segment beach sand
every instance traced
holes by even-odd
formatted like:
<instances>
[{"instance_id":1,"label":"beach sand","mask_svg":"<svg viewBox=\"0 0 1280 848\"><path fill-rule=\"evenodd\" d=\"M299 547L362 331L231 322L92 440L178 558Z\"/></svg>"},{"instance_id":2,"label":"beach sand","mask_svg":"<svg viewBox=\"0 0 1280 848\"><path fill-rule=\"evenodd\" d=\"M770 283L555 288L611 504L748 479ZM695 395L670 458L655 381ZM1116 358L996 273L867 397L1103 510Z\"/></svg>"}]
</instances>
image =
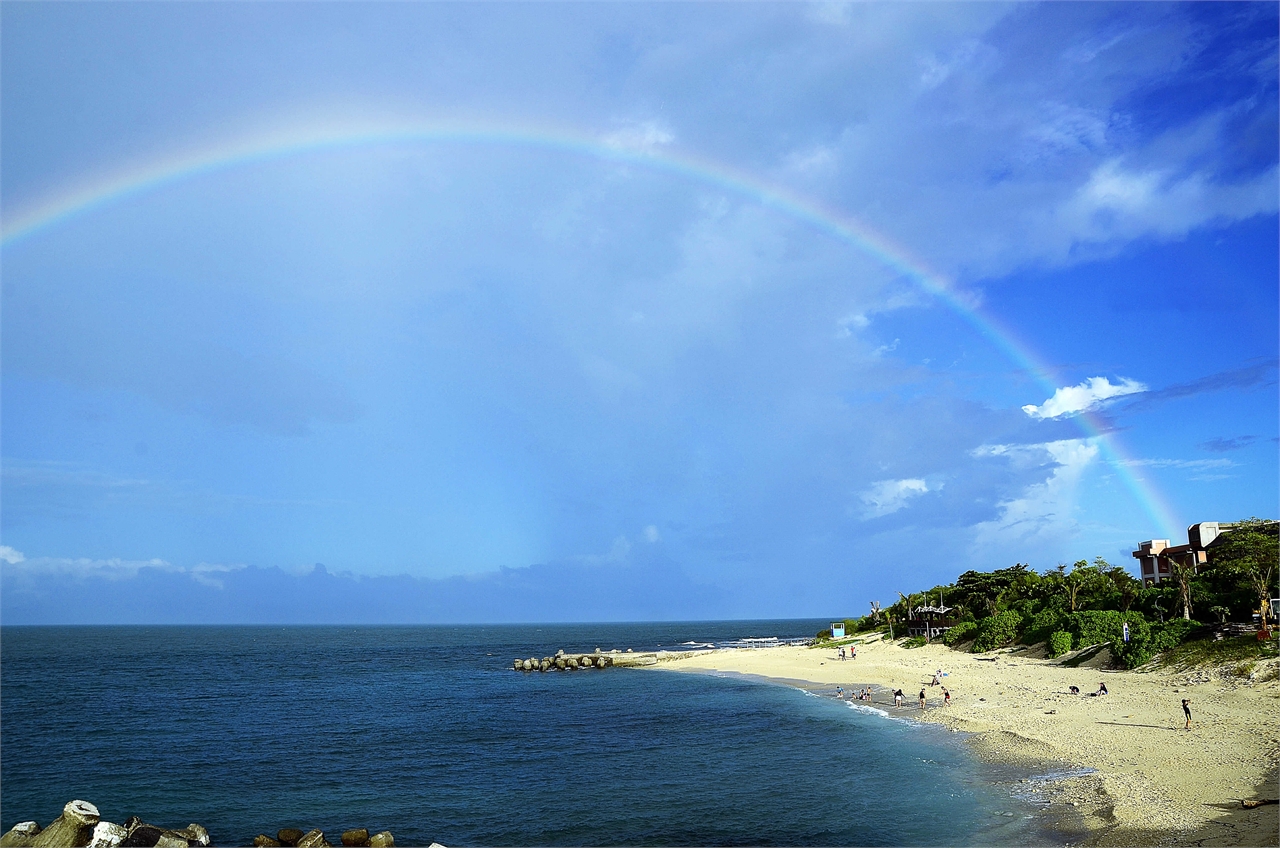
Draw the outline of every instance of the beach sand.
<instances>
[{"instance_id":1,"label":"beach sand","mask_svg":"<svg viewBox=\"0 0 1280 848\"><path fill-rule=\"evenodd\" d=\"M1024 649L973 655L934 644L908 650L877 638L858 645L858 659L840 661L834 648L783 647L702 652L663 662L652 669L710 673L727 672L761 676L828 693L871 684L877 706L910 719L935 722L972 735L967 737L979 755L994 761L1069 764L1095 771L1053 782L1045 792L1050 812L1087 827L1089 845L1170 845L1277 846L1280 842L1280 807L1269 805L1243 810L1241 799L1276 799L1280 741L1280 681L1248 682L1229 671L1116 671L1097 668L1103 657L1073 669ZM948 673L942 680L952 696L951 706L943 707L942 686L927 686L937 668ZM1180 699L1189 697L1193 714L1192 730L1185 729ZM893 708L891 691L900 687L906 696L902 710ZM922 687L927 695L927 710L920 712L918 696ZM1110 694L1090 698L1104 680ZM1069 685L1079 686L1082 695L1068 694ZM1265 677L1272 660L1258 666Z\"/></svg>"}]
</instances>

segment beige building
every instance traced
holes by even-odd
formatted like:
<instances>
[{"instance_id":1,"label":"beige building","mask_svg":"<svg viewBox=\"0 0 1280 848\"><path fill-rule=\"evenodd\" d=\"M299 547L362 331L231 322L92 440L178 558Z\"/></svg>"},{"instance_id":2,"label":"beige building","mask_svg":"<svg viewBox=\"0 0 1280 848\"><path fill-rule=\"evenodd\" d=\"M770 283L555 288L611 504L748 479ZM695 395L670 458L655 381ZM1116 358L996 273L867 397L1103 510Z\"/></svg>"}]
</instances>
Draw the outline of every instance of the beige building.
<instances>
[{"instance_id":1,"label":"beige building","mask_svg":"<svg viewBox=\"0 0 1280 848\"><path fill-rule=\"evenodd\" d=\"M1173 565L1191 566L1193 572L1208 561L1208 547L1222 534L1228 531L1235 525L1215 522L1202 522L1188 527L1188 544L1170 547L1168 539L1159 539L1142 542L1131 555L1140 561L1141 578L1144 586L1153 586L1173 577Z\"/></svg>"}]
</instances>

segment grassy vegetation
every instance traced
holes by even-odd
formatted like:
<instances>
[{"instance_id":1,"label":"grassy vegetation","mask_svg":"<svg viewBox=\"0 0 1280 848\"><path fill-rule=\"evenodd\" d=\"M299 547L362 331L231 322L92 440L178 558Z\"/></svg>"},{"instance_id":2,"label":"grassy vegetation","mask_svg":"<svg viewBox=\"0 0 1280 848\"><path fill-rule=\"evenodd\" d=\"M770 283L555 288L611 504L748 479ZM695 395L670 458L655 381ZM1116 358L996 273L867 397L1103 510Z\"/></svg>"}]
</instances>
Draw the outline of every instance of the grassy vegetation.
<instances>
[{"instance_id":1,"label":"grassy vegetation","mask_svg":"<svg viewBox=\"0 0 1280 848\"><path fill-rule=\"evenodd\" d=\"M1237 667L1256 664L1260 660L1276 658L1280 653L1275 640L1260 641L1254 635L1220 640L1206 639L1192 640L1167 650L1156 659L1157 667L1181 669L1202 666Z\"/></svg>"}]
</instances>

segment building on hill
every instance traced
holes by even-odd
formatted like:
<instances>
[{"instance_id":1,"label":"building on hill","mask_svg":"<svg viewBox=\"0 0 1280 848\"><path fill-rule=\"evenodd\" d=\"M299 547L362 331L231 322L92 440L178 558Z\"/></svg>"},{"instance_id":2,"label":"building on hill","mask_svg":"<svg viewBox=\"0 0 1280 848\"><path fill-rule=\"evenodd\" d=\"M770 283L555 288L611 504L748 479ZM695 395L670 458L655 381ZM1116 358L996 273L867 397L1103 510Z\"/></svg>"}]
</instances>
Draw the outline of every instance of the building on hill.
<instances>
[{"instance_id":1,"label":"building on hill","mask_svg":"<svg viewBox=\"0 0 1280 848\"><path fill-rule=\"evenodd\" d=\"M1142 542L1131 555L1140 561L1141 576L1144 587L1150 587L1172 578L1174 574L1173 566L1190 566L1193 573L1208 561L1211 548L1218 539L1233 528L1235 524L1214 522L1202 522L1188 527L1188 544L1170 547L1168 539L1156 539Z\"/></svg>"}]
</instances>

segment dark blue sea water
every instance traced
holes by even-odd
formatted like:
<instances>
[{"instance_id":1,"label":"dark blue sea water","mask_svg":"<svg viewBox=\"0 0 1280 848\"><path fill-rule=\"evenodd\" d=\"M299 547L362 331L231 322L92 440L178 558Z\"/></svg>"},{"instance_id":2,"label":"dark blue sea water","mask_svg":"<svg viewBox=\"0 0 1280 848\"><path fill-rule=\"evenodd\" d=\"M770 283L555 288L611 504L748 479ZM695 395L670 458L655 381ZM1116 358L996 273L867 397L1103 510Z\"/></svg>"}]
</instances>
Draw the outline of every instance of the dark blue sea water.
<instances>
[{"instance_id":1,"label":"dark blue sea water","mask_svg":"<svg viewBox=\"0 0 1280 848\"><path fill-rule=\"evenodd\" d=\"M283 827L391 830L399 845L770 845L1006 845L1053 842L1030 806L1012 795L1017 775L978 764L954 733L855 709L841 701L781 685L732 678L625 669L523 675L509 670L513 658L569 650L672 647L682 642L813 634L823 622L724 622L709 623L462 627L0 627L0 817L4 829L29 818L48 824L73 797L95 802L106 819L119 822L134 814L162 826L206 825L219 845L243 845Z\"/></svg>"}]
</instances>

